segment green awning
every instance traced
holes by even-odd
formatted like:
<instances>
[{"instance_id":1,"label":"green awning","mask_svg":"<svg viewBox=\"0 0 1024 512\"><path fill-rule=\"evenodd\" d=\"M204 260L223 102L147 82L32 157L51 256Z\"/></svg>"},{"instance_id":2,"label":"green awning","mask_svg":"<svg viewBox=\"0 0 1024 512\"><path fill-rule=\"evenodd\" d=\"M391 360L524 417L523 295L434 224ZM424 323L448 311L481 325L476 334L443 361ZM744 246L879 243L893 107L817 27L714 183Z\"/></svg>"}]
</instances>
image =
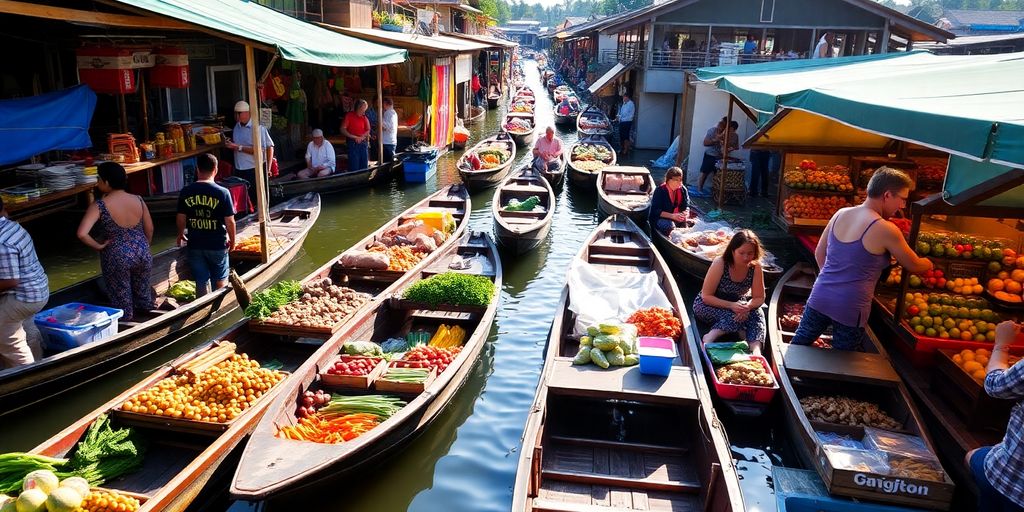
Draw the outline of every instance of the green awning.
<instances>
[{"instance_id":1,"label":"green awning","mask_svg":"<svg viewBox=\"0 0 1024 512\"><path fill-rule=\"evenodd\" d=\"M888 72L891 67L887 61L898 58L900 63L910 63L905 59L915 60L928 53L921 51L906 53L895 53L820 59L799 59L760 63L700 68L694 73L700 81L714 82L717 88L732 94L740 101L757 111L771 114L775 113L781 96L837 81L848 80L852 74L862 76L878 67ZM856 71L846 73L838 69L856 65Z\"/></svg>"},{"instance_id":2,"label":"green awning","mask_svg":"<svg viewBox=\"0 0 1024 512\"><path fill-rule=\"evenodd\" d=\"M366 41L334 32L289 16L258 4L254 1L233 0L114 0L124 6L175 19L205 29L266 47L276 48L283 59L327 66L348 67L359 67L391 64L404 62L408 58L407 51Z\"/></svg>"},{"instance_id":3,"label":"green awning","mask_svg":"<svg viewBox=\"0 0 1024 512\"><path fill-rule=\"evenodd\" d=\"M999 165L988 161L980 162L957 156L951 155L943 188L948 202L952 202L947 198L1011 171L1010 167ZM1024 186L1018 186L979 203L982 206L1011 207L1019 208L1024 207Z\"/></svg>"}]
</instances>

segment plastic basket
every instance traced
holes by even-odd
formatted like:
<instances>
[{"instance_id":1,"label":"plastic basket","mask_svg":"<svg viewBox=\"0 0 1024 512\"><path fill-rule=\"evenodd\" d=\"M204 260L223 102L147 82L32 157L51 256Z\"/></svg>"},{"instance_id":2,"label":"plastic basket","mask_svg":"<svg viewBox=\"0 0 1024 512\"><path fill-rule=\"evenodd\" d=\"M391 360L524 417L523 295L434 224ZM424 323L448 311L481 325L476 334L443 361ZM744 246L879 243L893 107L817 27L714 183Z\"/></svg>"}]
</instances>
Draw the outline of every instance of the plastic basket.
<instances>
[{"instance_id":1,"label":"plastic basket","mask_svg":"<svg viewBox=\"0 0 1024 512\"><path fill-rule=\"evenodd\" d=\"M110 308L81 303L70 303L58 307L42 311L34 316L34 322L41 332L43 348L48 351L57 352L75 348L116 335L118 331L118 319L123 316L123 311L115 308ZM63 308L77 308L85 312L106 313L106 317L90 323L79 325L67 325L54 318L55 312Z\"/></svg>"},{"instance_id":2,"label":"plastic basket","mask_svg":"<svg viewBox=\"0 0 1024 512\"><path fill-rule=\"evenodd\" d=\"M415 183L424 183L436 174L437 168L437 160L435 159L424 162L420 162L406 159L403 164L403 168L404 178L406 182Z\"/></svg>"},{"instance_id":3,"label":"plastic basket","mask_svg":"<svg viewBox=\"0 0 1024 512\"><path fill-rule=\"evenodd\" d=\"M676 356L676 349L674 341L668 338L652 337L639 337L637 343L639 358L639 370L643 374L662 376L667 376L670 374L672 363Z\"/></svg>"},{"instance_id":4,"label":"plastic basket","mask_svg":"<svg viewBox=\"0 0 1024 512\"><path fill-rule=\"evenodd\" d=\"M721 399L726 400L736 400L760 403L770 403L774 397L779 387L777 380L773 374L765 358L761 356L751 355L751 359L755 360L761 363L763 367L772 377L772 387L733 384L725 383L719 381L709 358L706 353L702 350L706 364L708 364L712 372L713 382L716 392Z\"/></svg>"}]
</instances>

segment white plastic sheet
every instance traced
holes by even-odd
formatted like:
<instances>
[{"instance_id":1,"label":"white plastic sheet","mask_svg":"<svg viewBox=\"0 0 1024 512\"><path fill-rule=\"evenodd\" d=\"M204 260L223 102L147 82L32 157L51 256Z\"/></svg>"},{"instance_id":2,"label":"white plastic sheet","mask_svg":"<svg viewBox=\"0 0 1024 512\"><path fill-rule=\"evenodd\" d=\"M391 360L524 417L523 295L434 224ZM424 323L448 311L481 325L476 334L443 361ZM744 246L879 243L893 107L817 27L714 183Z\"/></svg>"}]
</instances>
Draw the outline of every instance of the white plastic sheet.
<instances>
[{"instance_id":1,"label":"white plastic sheet","mask_svg":"<svg viewBox=\"0 0 1024 512\"><path fill-rule=\"evenodd\" d=\"M573 259L568 276L569 296L569 308L577 317L574 329L576 334L583 334L587 326L611 320L623 321L637 310L657 306L672 310L672 306L659 284L657 273L652 271L645 273L609 273L580 260Z\"/></svg>"}]
</instances>

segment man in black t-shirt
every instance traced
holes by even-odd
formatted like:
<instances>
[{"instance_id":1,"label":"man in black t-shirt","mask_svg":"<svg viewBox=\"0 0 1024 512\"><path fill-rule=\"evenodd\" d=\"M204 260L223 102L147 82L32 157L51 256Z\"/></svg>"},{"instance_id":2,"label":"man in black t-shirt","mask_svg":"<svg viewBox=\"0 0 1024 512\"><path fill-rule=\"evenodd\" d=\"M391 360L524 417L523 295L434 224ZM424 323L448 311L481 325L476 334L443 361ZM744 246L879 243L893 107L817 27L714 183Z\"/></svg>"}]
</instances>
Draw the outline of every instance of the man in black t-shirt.
<instances>
[{"instance_id":1,"label":"man in black t-shirt","mask_svg":"<svg viewBox=\"0 0 1024 512\"><path fill-rule=\"evenodd\" d=\"M231 196L227 189L215 183L214 178L217 167L217 159L211 153L197 156L197 181L185 187L180 191L177 210L178 246L187 242L189 267L196 285L197 296L205 295L210 289L211 282L214 290L225 287L228 275L228 253L235 245L235 231L234 208Z\"/></svg>"}]
</instances>

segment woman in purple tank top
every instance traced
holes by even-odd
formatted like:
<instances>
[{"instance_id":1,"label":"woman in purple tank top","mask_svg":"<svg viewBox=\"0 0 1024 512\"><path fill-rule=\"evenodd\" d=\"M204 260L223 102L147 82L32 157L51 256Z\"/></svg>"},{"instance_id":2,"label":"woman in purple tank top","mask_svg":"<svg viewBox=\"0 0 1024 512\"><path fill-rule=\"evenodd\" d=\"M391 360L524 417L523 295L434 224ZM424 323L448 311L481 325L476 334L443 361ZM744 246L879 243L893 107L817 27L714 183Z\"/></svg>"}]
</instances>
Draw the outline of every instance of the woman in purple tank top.
<instances>
[{"instance_id":1,"label":"woman in purple tank top","mask_svg":"<svg viewBox=\"0 0 1024 512\"><path fill-rule=\"evenodd\" d=\"M821 271L813 287L800 324L791 344L810 345L831 325L833 332L832 348L863 351L864 330L869 316L876 283L882 272L889 266L892 256L912 273L924 272L934 267L929 259L918 257L909 246L898 228L886 220L905 206L912 182L906 174L899 170L883 167L874 173L867 187L868 196L864 203L855 207L841 209L831 219L816 248L815 257Z\"/></svg>"}]
</instances>

